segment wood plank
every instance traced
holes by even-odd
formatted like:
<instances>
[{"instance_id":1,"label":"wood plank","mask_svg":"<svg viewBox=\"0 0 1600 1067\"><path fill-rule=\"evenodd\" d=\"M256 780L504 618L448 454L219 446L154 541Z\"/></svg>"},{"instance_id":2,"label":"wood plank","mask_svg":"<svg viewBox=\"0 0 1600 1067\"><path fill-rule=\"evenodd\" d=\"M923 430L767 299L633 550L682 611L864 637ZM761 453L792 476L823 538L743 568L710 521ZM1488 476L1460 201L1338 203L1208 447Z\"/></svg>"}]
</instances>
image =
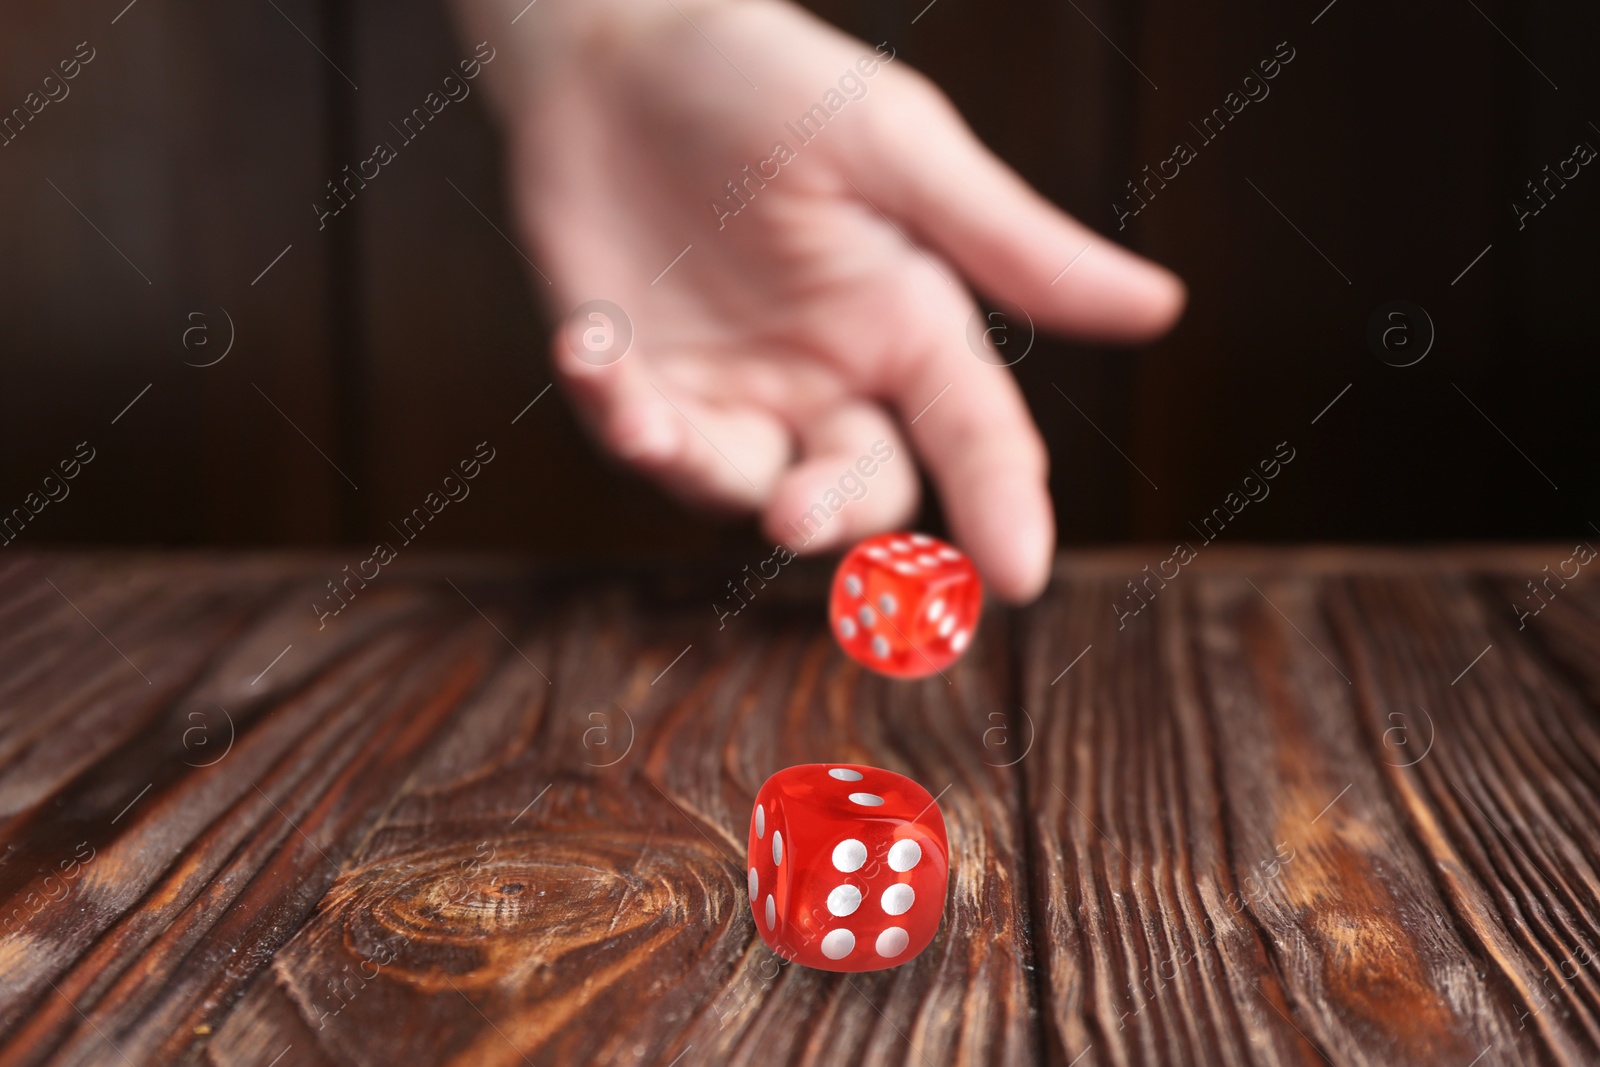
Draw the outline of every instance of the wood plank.
<instances>
[{"instance_id":1,"label":"wood plank","mask_svg":"<svg viewBox=\"0 0 1600 1067\"><path fill-rule=\"evenodd\" d=\"M1485 580L1484 596L1490 618L1497 614L1508 625L1514 621L1518 638L1541 650L1551 664L1576 688L1590 707L1600 707L1600 645L1594 638L1600 631L1600 601L1592 571L1594 549L1588 541L1562 549L1553 549L1531 557L1513 575Z\"/></svg>"},{"instance_id":2,"label":"wood plank","mask_svg":"<svg viewBox=\"0 0 1600 1067\"><path fill-rule=\"evenodd\" d=\"M1212 702L1222 713L1228 699L1247 693L1241 709L1228 715L1230 801L1239 813L1271 812L1271 820L1241 817L1230 830L1242 854L1267 848L1262 831L1280 833L1296 857L1251 900L1251 914L1267 934L1300 1027L1323 1049L1350 1063L1468 1062L1492 1047L1499 1063L1542 1062L1543 1051L1531 1034L1518 1034L1512 990L1484 969L1471 941L1453 927L1448 896L1437 890L1428 857L1418 854L1406 812L1385 790L1384 776L1398 774L1423 752L1425 725L1415 713L1390 719L1372 714L1376 700L1340 645L1379 641L1371 631L1335 635L1326 618L1325 602L1342 577L1311 584L1292 574L1265 572L1251 584L1236 578L1207 587L1209 619L1199 625Z\"/></svg>"},{"instance_id":3,"label":"wood plank","mask_svg":"<svg viewBox=\"0 0 1600 1067\"><path fill-rule=\"evenodd\" d=\"M1220 825L1215 741L1195 731L1193 679L1174 679L1183 646L1165 640L1155 617L1119 634L1109 607L1119 590L1111 580L1056 584L1025 625L1023 700L1039 727L1038 745L1026 766L1035 856L1035 912L1040 929L1043 994L1058 1062L1135 1063L1180 1059L1249 1061L1247 1033L1263 1034L1253 1051L1264 1062L1299 1062L1307 1051L1299 1039L1267 1024L1271 1006L1242 986L1269 972L1258 934L1218 904L1237 886ZM1190 953L1210 942L1202 964L1160 970L1179 945ZM1144 984L1149 974L1175 983L1160 996ZM1179 715L1179 683L1188 684L1187 715ZM1178 611L1175 596L1156 606L1164 616ZM1268 995L1282 996L1272 979Z\"/></svg>"},{"instance_id":4,"label":"wood plank","mask_svg":"<svg viewBox=\"0 0 1600 1067\"><path fill-rule=\"evenodd\" d=\"M1600 980L1589 965L1600 942L1600 877L1593 831L1600 813L1600 734L1593 709L1517 635L1499 601L1486 605L1465 582L1429 583L1350 579L1329 602L1341 633L1364 635L1352 666L1367 676L1374 720L1424 709L1437 724L1433 754L1414 768L1389 770L1390 780L1466 932L1478 941L1479 951L1517 992L1519 1025L1542 1038L1561 1063L1591 1063L1600 1044Z\"/></svg>"},{"instance_id":5,"label":"wood plank","mask_svg":"<svg viewBox=\"0 0 1600 1067\"><path fill-rule=\"evenodd\" d=\"M1026 1063L1035 1060L1030 954L1015 779L987 754L980 740L1004 692L1003 623L951 678L907 685L869 676L843 658L816 614L816 572L740 616L719 636L705 607L617 587L578 589L554 603L535 590L486 581L462 586L528 658L508 654L450 728L303 931L279 953L208 1047L210 1060L226 1063L292 1044L309 1062L380 1063L405 1053L425 1033L436 1063L671 1061L681 1054L712 1062ZM786 965L758 940L745 902L743 841L755 792L766 776L783 766L817 760L862 761L908 773L940 794L954 852L951 900L939 939L912 964L888 972L837 976Z\"/></svg>"},{"instance_id":6,"label":"wood plank","mask_svg":"<svg viewBox=\"0 0 1600 1067\"><path fill-rule=\"evenodd\" d=\"M140 733L158 733L169 742L192 724L181 717L198 706L216 718L214 708L182 699L200 673L214 669L228 647L238 645L251 618L260 612L277 583L242 580L231 586L174 587L160 574L60 558L30 561L12 589L23 611L7 629L9 638L0 655L0 703L34 712L0 717L0 816L20 815L55 794L86 769L117 748L138 745Z\"/></svg>"},{"instance_id":7,"label":"wood plank","mask_svg":"<svg viewBox=\"0 0 1600 1067\"><path fill-rule=\"evenodd\" d=\"M1417 851L1418 815L1392 783L1417 771L1389 766L1412 756L1390 728L1403 721L1420 738L1414 707L1390 721L1400 677L1360 677L1341 646L1357 643L1365 656L1404 645L1394 619L1332 630L1325 601L1340 579L1314 580L1266 561L1218 575L1239 559L1223 557L1181 574L1119 632L1112 602L1136 604L1123 581L1143 574L1058 585L1028 620L1023 701L1044 723L1028 773L1047 1006L1058 1059L1095 1051L1092 1062L1465 1063L1492 1047L1501 1062L1539 1062L1577 1048L1519 1028L1518 984L1486 964L1477 936L1456 924L1458 909L1492 915L1515 897L1464 901L1435 879L1435 856ZM1420 579L1392 578L1390 585L1438 598ZM1092 643L1092 650L1052 687L1065 664ZM1410 631L1430 636L1440 619Z\"/></svg>"},{"instance_id":8,"label":"wood plank","mask_svg":"<svg viewBox=\"0 0 1600 1067\"><path fill-rule=\"evenodd\" d=\"M904 684L868 675L842 657L817 616L827 564L795 564L719 632L701 597L720 571L539 573L509 562L407 556L320 627L309 603L345 562L337 557L23 556L0 565L0 619L23 623L0 653L0 710L0 792L12 805L0 828L0 1064L135 1062L378 1065L427 1048L430 1062L1033 1063L1591 1063L1600 1049L1595 825L1600 822L1599 597L1580 577L1519 631L1507 597L1563 549L1488 552L1206 551L1119 629L1111 601L1150 556L1137 547L1065 559L1047 598L1019 618L992 611L977 649L943 680ZM910 774L941 796L955 856L945 929L916 962L886 973L835 976L782 964L753 933L743 889L745 821L757 786L777 767L815 760L868 761ZM227 708L235 740L215 764L189 733L196 712ZM39 596L46 572L149 675L149 686L59 595Z\"/></svg>"},{"instance_id":9,"label":"wood plank","mask_svg":"<svg viewBox=\"0 0 1600 1067\"><path fill-rule=\"evenodd\" d=\"M305 605L314 586L308 575L332 568L326 562L298 568L299 587L259 621L138 732L76 774L4 830L20 859L2 913L12 916L27 894L46 895L44 872L83 838L93 851L68 886L64 902L25 911L20 931L0 944L8 977L0 1018L20 1026L0 1054L0 1062L97 1062L107 1055L107 1043L140 1060L166 1059L193 1040L192 1029L233 994L297 928L337 874L337 863L355 848L421 747L480 669L489 642L475 629L462 631L470 609L419 616L416 597L402 588L374 591L335 627L320 632ZM210 767L188 733L198 712L221 741L220 709L231 713L235 744ZM152 579L183 583L184 567L141 566ZM264 670L287 645L299 652Z\"/></svg>"}]
</instances>

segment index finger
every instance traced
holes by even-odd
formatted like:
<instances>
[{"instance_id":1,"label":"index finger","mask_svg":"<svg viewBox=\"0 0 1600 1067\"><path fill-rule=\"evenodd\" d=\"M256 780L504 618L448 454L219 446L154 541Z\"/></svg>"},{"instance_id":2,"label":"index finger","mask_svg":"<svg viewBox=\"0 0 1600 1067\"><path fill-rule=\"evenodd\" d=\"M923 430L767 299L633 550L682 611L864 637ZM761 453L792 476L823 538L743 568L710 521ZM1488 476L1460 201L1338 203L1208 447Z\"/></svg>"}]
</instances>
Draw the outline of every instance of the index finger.
<instances>
[{"instance_id":1,"label":"index finger","mask_svg":"<svg viewBox=\"0 0 1600 1067\"><path fill-rule=\"evenodd\" d=\"M1055 539L1053 508L1048 489L1048 453L1011 371L980 359L966 346L966 319L976 307L964 292L959 299L941 298L920 351L914 351L892 388L893 400L937 488L954 538L969 553L983 578L1000 598L1019 603L1035 599L1048 581Z\"/></svg>"}]
</instances>

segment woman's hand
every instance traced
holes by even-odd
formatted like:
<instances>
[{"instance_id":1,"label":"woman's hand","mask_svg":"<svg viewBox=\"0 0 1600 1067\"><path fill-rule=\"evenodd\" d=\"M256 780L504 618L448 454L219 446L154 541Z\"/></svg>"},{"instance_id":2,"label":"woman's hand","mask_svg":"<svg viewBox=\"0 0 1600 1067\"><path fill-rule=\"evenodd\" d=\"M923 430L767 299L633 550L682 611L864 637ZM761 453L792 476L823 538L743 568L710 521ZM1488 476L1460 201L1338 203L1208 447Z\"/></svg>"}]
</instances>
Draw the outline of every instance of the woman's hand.
<instances>
[{"instance_id":1,"label":"woman's hand","mask_svg":"<svg viewBox=\"0 0 1600 1067\"><path fill-rule=\"evenodd\" d=\"M1115 245L1051 206L979 143L941 92L892 53L847 37L783 0L599 2L532 7L510 28L521 0L462 0L474 40L488 37L500 53L486 73L511 144L511 193L526 246L559 315L595 298L618 304L632 323L633 341L624 358L600 366L580 358L560 331L553 343L554 371L602 445L687 499L723 508L760 511L767 533L798 548L793 527L881 439L895 450L861 495L834 514L803 549L827 549L909 521L918 503L917 462L932 474L954 534L996 594L1015 602L1034 598L1047 581L1055 537L1044 446L1010 371L975 356L967 337L975 305L967 286L1026 308L1036 324L1081 338L1135 342L1164 332L1180 314L1185 294L1177 277Z\"/></svg>"}]
</instances>

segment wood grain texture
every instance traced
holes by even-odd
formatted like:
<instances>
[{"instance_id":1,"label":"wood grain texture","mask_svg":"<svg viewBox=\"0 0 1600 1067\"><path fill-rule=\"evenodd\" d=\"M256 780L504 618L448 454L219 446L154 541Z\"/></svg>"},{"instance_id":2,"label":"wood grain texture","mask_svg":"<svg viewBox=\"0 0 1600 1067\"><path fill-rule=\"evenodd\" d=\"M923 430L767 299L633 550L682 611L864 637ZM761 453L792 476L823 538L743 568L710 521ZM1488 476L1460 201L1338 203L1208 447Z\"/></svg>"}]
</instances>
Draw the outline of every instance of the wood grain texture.
<instances>
[{"instance_id":1,"label":"wood grain texture","mask_svg":"<svg viewBox=\"0 0 1600 1067\"><path fill-rule=\"evenodd\" d=\"M778 1063L961 1064L1582 1064L1600 1055L1600 900L1595 827L1600 811L1600 599L1580 575L1521 630L1506 601L1559 552L1252 552L1209 548L1120 622L1112 605L1161 553L1125 550L1064 558L1043 601L1017 615L992 609L973 652L946 677L906 684L869 675L840 655L819 618L826 567L793 565L720 630L704 596L727 576L714 571L551 573L507 562L408 555L321 623L309 604L348 561L334 557L18 555L0 574L0 1064ZM780 962L755 935L744 894L744 833L754 792L778 768L819 759L877 764L911 775L939 796L954 850L946 923L932 946L906 967L862 975L823 974Z\"/></svg>"}]
</instances>

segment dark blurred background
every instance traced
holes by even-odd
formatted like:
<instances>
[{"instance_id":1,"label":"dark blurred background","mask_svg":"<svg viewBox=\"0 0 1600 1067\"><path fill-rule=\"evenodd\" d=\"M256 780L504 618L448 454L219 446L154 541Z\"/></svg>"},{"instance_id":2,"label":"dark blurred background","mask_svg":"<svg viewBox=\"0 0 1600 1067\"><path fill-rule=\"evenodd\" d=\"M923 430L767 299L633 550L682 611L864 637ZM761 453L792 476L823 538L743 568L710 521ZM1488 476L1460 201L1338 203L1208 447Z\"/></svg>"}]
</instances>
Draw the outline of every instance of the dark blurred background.
<instances>
[{"instance_id":1,"label":"dark blurred background","mask_svg":"<svg viewBox=\"0 0 1600 1067\"><path fill-rule=\"evenodd\" d=\"M1436 540L1590 536L1598 523L1595 424L1600 165L1585 166L1520 226L1512 205L1582 142L1599 148L1595 5L1499 0L1109 3L1104 0L874 1L816 7L829 21L874 42L887 40L950 94L982 138L1049 197L1097 229L1175 268L1191 286L1189 313L1171 337L1142 350L1104 350L1040 340L1015 369L1051 446L1063 542L1181 538L1283 440L1297 451L1265 502L1246 508L1227 540ZM692 557L754 549L755 526L697 517L596 455L555 390L510 424L547 383L546 322L509 235L498 139L478 93L445 113L363 192L340 224L318 233L311 203L468 53L436 0L102 0L8 6L0 17L0 109L9 114L86 41L95 58L0 151L0 314L6 353L0 368L0 514L9 513L85 440L96 457L26 528L13 547L64 543L282 545L372 541L486 438L498 458L424 536L429 547L498 547L574 556ZM1437 334L1426 359L1402 368L1380 359L1366 337L1374 310L1397 299L1423 307ZM1196 125L1285 41L1295 57L1214 141L1202 145ZM1199 153L1119 234L1113 205L1181 140Z\"/></svg>"}]
</instances>

